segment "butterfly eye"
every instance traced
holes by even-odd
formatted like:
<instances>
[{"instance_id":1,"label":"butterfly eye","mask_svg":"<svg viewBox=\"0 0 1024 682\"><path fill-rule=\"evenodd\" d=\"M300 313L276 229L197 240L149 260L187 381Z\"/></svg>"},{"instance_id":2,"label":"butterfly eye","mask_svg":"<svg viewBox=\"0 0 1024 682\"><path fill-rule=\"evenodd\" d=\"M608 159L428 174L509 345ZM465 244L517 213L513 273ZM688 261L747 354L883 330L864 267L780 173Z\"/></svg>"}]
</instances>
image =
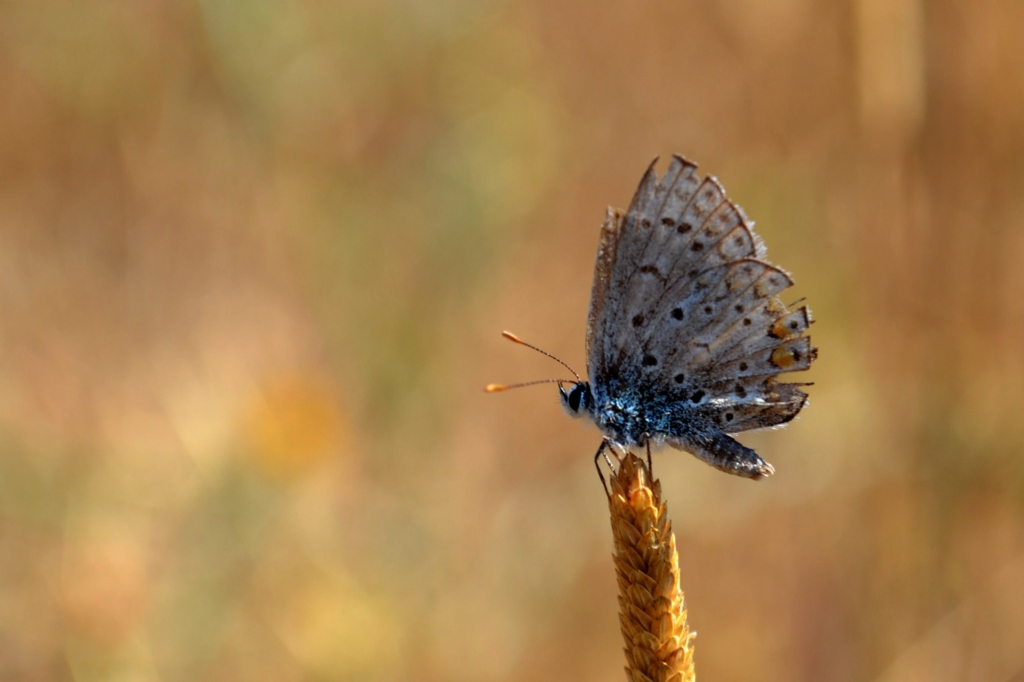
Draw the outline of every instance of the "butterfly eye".
<instances>
[{"instance_id":1,"label":"butterfly eye","mask_svg":"<svg viewBox=\"0 0 1024 682\"><path fill-rule=\"evenodd\" d=\"M573 412L577 412L579 410L583 392L582 386L578 385L569 393L568 402L570 408Z\"/></svg>"}]
</instances>

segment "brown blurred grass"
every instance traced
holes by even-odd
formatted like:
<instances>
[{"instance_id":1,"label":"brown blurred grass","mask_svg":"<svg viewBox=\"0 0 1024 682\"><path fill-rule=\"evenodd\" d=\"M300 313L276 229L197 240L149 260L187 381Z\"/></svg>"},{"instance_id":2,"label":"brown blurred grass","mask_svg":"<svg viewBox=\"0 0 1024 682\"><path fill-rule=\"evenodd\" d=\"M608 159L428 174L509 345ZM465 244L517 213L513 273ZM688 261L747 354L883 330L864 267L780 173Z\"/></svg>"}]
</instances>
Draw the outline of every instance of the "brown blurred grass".
<instances>
[{"instance_id":1,"label":"brown blurred grass","mask_svg":"<svg viewBox=\"0 0 1024 682\"><path fill-rule=\"evenodd\" d=\"M1017 413L1024 397L1024 90L1020 3L905 0L656 1L645 3L326 3L315 0L91 2L13 0L0 9L0 679L20 680L195 679L483 680L620 679L613 585L600 493L589 468L597 434L565 421L550 391L482 398L481 384L549 376L549 365L500 342L507 327L581 368L585 313L598 229L606 205L625 205L650 158L681 151L724 182L815 312L816 380L808 410L788 430L745 436L779 471L764 485L732 480L674 451L656 455L684 554L680 568L701 640L701 676L718 680L1009 680L1021 675L1024 634L1024 431Z\"/></svg>"}]
</instances>

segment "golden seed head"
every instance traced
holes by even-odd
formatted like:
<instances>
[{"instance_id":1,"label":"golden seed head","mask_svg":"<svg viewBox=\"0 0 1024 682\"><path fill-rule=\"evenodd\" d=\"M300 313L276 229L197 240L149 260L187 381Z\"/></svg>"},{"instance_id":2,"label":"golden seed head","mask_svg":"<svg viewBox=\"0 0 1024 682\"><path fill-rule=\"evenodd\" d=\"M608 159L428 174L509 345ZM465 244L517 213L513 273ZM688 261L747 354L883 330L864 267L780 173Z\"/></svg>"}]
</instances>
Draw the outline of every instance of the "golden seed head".
<instances>
[{"instance_id":1,"label":"golden seed head","mask_svg":"<svg viewBox=\"0 0 1024 682\"><path fill-rule=\"evenodd\" d=\"M625 645L627 679L633 682L691 682L695 681L692 640L695 636L687 627L683 593L679 585L678 556L666 506L661 500L660 482L651 480L646 465L634 455L628 454L611 480L612 491L609 500L614 543L614 560L619 587L620 623Z\"/></svg>"}]
</instances>

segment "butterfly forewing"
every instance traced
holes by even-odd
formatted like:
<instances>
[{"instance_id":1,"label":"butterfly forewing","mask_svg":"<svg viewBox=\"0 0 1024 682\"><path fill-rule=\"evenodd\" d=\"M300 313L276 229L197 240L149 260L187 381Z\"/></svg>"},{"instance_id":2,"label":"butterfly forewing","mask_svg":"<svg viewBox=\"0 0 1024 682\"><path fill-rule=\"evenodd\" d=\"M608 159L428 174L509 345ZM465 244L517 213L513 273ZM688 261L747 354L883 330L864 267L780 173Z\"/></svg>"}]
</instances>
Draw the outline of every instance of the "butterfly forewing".
<instances>
[{"instance_id":1,"label":"butterfly forewing","mask_svg":"<svg viewBox=\"0 0 1024 682\"><path fill-rule=\"evenodd\" d=\"M626 214L610 213L601 235L588 326L588 368L595 387L613 398L616 391L630 389L657 398L644 408L674 410L676 405L703 405L694 414L718 424L723 432L734 432L786 423L799 412L807 396L794 385L774 382L779 373L807 369L816 354L804 334L811 320L806 308L789 311L777 295L793 283L786 273L764 261L765 250L742 211L727 199L723 187L713 177L699 179L695 164L675 155L660 183L652 166L645 174ZM610 381L611 377L629 377L628 388Z\"/></svg>"},{"instance_id":2,"label":"butterfly forewing","mask_svg":"<svg viewBox=\"0 0 1024 682\"><path fill-rule=\"evenodd\" d=\"M595 291L599 285L604 289L603 303L599 315L592 315L590 333L592 338L601 340L599 347L591 346L588 356L591 374L624 361L624 355L636 342L635 330L644 323L643 310L667 287L669 275L678 268L679 262L669 258L673 253L681 235L693 230L689 227L682 229L680 220L703 185L695 173L696 165L678 156L674 156L660 184L652 165L648 168L615 236L615 264L595 273ZM602 237L602 250L606 241Z\"/></svg>"}]
</instances>

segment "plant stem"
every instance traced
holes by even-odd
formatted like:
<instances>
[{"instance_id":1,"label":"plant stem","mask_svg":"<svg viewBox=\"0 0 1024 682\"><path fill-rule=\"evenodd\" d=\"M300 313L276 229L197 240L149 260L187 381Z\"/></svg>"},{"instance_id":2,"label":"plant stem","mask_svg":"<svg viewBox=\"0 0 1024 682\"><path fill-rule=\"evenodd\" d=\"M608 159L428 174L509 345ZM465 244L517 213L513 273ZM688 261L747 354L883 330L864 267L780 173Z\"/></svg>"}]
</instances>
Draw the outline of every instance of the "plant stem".
<instances>
[{"instance_id":1,"label":"plant stem","mask_svg":"<svg viewBox=\"0 0 1024 682\"><path fill-rule=\"evenodd\" d=\"M614 545L614 560L619 587L620 622L625 644L627 679L633 682L691 682L695 681L692 641L696 633L691 633L687 626L684 596L679 584L678 555L665 503L661 499L660 481L653 481L645 464L633 454L627 454L611 481L612 492L609 498Z\"/></svg>"}]
</instances>

